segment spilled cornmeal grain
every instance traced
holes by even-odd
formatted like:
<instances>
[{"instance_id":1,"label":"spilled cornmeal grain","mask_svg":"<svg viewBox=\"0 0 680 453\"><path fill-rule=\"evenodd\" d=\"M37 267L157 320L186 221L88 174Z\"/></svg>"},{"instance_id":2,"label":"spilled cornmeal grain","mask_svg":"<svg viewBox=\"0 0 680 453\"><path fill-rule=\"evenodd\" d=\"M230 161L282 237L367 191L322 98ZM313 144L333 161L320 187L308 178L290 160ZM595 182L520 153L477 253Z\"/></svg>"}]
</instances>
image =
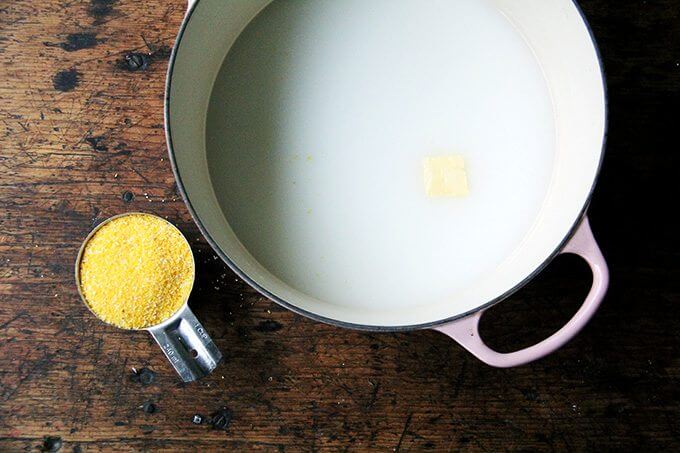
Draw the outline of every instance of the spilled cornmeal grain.
<instances>
[{"instance_id":1,"label":"spilled cornmeal grain","mask_svg":"<svg viewBox=\"0 0 680 453\"><path fill-rule=\"evenodd\" d=\"M82 293L87 304L98 317L107 323L126 329L140 329L156 325L168 319L180 309L189 296L194 281L194 262L190 247L180 232L168 222L154 216L143 214L129 214L115 219L102 226L86 244L81 260L79 272Z\"/></svg>"}]
</instances>

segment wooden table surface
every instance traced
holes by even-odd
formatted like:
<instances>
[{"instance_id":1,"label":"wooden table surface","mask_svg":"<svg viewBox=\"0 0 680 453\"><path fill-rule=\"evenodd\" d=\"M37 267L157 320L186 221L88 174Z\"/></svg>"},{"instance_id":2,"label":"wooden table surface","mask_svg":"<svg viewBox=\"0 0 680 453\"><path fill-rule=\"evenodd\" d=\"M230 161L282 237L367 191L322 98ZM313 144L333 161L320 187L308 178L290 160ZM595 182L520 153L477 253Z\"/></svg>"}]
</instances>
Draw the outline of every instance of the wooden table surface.
<instances>
[{"instance_id":1,"label":"wooden table surface","mask_svg":"<svg viewBox=\"0 0 680 453\"><path fill-rule=\"evenodd\" d=\"M164 143L162 101L168 55L186 6L183 0L0 1L0 451L46 449L66 451L159 450L181 451L226 448L244 450L378 449L383 450L680 450L679 271L677 200L680 85L680 3L676 0L584 0L580 2L600 44L609 86L610 129L603 172L590 209L592 224L611 266L612 286L600 312L576 340L546 359L517 369L495 370L480 363L443 335L429 331L393 334L360 333L316 323L286 311L257 294L220 262L199 234L177 192ZM191 303L227 359L208 379L183 386L147 332L126 333L101 324L81 305L73 280L73 264L81 241L100 220L134 209L166 216L187 234L198 259L198 279ZM482 331L492 345L508 351L547 336L571 316L589 287L589 270L579 259L563 257L527 287L486 315ZM225 430L191 423L195 413L207 418L225 406L233 416ZM156 372L152 383L135 379L133 369ZM144 412L144 403L153 403L155 413Z\"/></svg>"}]
</instances>

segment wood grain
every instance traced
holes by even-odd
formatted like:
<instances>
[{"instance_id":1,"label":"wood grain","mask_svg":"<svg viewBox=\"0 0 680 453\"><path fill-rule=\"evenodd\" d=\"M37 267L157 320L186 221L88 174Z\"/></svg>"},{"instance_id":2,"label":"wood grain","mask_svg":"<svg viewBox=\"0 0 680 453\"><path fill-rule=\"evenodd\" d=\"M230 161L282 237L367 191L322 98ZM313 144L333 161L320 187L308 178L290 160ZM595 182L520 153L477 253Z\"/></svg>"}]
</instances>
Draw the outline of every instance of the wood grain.
<instances>
[{"instance_id":1,"label":"wood grain","mask_svg":"<svg viewBox=\"0 0 680 453\"><path fill-rule=\"evenodd\" d=\"M680 362L678 357L679 291L676 134L680 99L680 8L678 1L586 0L580 2L599 42L608 76L610 117L607 157L591 210L592 223L612 267L612 288L598 316L575 341L544 361L512 370L496 370L482 365L442 335L428 331L394 334L358 333L316 323L279 308L253 291L222 264L202 239L177 193L164 143L162 103L168 52L185 10L184 0L52 0L39 2L0 0L0 451L18 451L60 446L46 436L59 437L62 451L202 451L226 448L240 450L509 450L678 450ZM189 237L197 257L199 278L191 303L225 355L226 361L213 375L197 383L182 385L146 332L126 333L101 324L80 304L73 280L73 263L82 238L102 219L130 210L149 211L169 218ZM589 286L589 271L577 258L561 258L519 294L493 309L483 321L483 331L492 345L508 351L549 335L571 315ZM192 423L193 414L209 415L225 405L234 415L226 431ZM133 381L132 367L153 369L158 375L150 386ZM149 415L139 407L151 400L158 412Z\"/></svg>"}]
</instances>

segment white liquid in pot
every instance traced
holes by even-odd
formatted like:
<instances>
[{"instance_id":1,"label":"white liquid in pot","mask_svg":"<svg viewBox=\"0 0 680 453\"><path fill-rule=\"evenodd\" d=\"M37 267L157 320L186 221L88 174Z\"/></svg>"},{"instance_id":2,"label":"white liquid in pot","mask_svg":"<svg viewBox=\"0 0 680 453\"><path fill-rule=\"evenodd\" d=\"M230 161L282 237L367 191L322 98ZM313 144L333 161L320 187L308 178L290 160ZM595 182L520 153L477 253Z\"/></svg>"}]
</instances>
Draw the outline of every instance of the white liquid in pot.
<instances>
[{"instance_id":1,"label":"white liquid in pot","mask_svg":"<svg viewBox=\"0 0 680 453\"><path fill-rule=\"evenodd\" d=\"M550 182L555 150L555 132L550 96L540 69L528 45L490 0L276 0L251 22L230 51L217 78L210 103L206 133L209 165L216 195L235 233L254 257L277 277L310 296L339 305L376 308L414 306L448 299L497 266L516 249L537 216ZM463 198L427 198L423 186L422 160L426 155L459 154L464 157L471 194Z\"/></svg>"}]
</instances>

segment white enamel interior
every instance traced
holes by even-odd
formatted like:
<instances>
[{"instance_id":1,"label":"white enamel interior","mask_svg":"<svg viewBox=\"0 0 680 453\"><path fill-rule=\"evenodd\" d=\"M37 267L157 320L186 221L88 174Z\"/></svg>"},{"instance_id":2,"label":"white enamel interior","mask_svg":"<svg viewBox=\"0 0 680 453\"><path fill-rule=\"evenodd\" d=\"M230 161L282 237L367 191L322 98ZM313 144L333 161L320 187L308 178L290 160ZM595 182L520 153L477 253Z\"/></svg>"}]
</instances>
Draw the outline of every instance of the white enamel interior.
<instances>
[{"instance_id":1,"label":"white enamel interior","mask_svg":"<svg viewBox=\"0 0 680 453\"><path fill-rule=\"evenodd\" d=\"M276 277L250 254L231 228L218 199L224 197L225 184L211 180L206 153L206 115L215 80L225 57L242 30L268 4L269 0L232 1L216 0L199 0L189 18L177 50L171 75L168 119L177 172L192 208L210 237L238 268L262 288L296 308L323 317L351 324L393 327L432 323L475 310L511 290L524 281L554 253L574 225L585 204L597 173L604 136L605 120L604 88L598 58L587 28L572 0L481 0L498 9L531 49L540 68L551 99L554 118L552 137L554 144L546 147L551 173L545 193L536 195L542 198L541 210L529 222L523 237L501 262L471 284L440 300L423 302L418 300L393 305L363 304L356 300L320 300L302 292ZM425 7L440 0L418 1ZM480 128L494 126L492 121ZM536 136L545 135L544 131L537 131ZM502 223L504 218L491 218ZM477 24L481 29L489 24Z\"/></svg>"}]
</instances>

